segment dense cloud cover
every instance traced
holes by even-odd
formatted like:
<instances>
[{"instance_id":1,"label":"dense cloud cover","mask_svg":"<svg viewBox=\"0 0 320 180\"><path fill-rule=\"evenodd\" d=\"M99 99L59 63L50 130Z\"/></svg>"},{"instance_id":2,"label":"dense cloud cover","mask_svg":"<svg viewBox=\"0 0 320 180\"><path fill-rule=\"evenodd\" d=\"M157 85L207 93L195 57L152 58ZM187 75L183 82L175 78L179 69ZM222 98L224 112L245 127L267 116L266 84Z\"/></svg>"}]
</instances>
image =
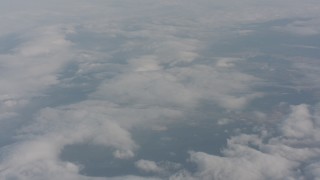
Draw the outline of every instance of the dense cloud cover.
<instances>
[{"instance_id":1,"label":"dense cloud cover","mask_svg":"<svg viewBox=\"0 0 320 180\"><path fill-rule=\"evenodd\" d=\"M73 180L133 180L140 179L199 180L296 179L306 180L320 179L320 61L320 2L316 0L271 0L267 1L245 0L160 0L94 0L90 1L78 0L52 0L42 1L2 0L0 11L0 180L55 180L60 179Z\"/></svg>"}]
</instances>

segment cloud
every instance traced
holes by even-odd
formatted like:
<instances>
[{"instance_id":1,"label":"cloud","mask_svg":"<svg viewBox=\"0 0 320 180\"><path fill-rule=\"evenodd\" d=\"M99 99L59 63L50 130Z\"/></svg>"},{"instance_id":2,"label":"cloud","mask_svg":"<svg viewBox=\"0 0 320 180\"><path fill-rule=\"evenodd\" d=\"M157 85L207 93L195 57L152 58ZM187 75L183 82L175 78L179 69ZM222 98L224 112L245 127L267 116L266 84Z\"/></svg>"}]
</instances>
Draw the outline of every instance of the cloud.
<instances>
[{"instance_id":1,"label":"cloud","mask_svg":"<svg viewBox=\"0 0 320 180\"><path fill-rule=\"evenodd\" d=\"M255 151L251 151L251 149L243 149L242 153L246 153L247 155L240 154L240 157L223 159L208 155L209 154L199 153L191 154L191 161L197 163L199 168L199 172L194 176L198 179L218 179L216 180L228 179L232 180L239 179L276 179L293 178L293 173L290 172L290 168L292 170L296 167L285 159L280 158L266 155Z\"/></svg>"},{"instance_id":2,"label":"cloud","mask_svg":"<svg viewBox=\"0 0 320 180\"><path fill-rule=\"evenodd\" d=\"M173 174L181 169L182 165L177 163L166 161L156 162L148 160L140 159L142 160L139 160L134 163L136 168L140 170L142 172L148 174L154 174L161 177L164 179Z\"/></svg>"},{"instance_id":3,"label":"cloud","mask_svg":"<svg viewBox=\"0 0 320 180\"><path fill-rule=\"evenodd\" d=\"M316 70L318 65L318 59L316 58L305 58L305 60L309 63L302 63L301 61L301 57L295 57L297 58L293 58L294 62L294 67L296 70L298 72L303 75L298 78L295 78L293 82L295 83L295 85L301 89L311 89L311 91L317 91L320 87L318 86L319 82L319 80L317 77L319 76L319 72Z\"/></svg>"},{"instance_id":4,"label":"cloud","mask_svg":"<svg viewBox=\"0 0 320 180\"><path fill-rule=\"evenodd\" d=\"M73 144L87 142L108 147L113 147L120 150L114 153L118 158L130 157L134 155L130 150L134 150L137 146L132 139L130 132L129 132L111 118L105 110L105 108L115 108L111 105L100 102L86 102L88 103L78 104L78 106L72 106L59 109L47 108L42 110L35 121L29 125L24 127L20 132L19 138L30 137L31 138L37 134L41 134L41 137L46 138L52 143L62 147L69 144Z\"/></svg>"},{"instance_id":5,"label":"cloud","mask_svg":"<svg viewBox=\"0 0 320 180\"><path fill-rule=\"evenodd\" d=\"M7 54L1 55L1 65L3 69L5 69L0 80L2 87L0 91L2 95L14 100L15 98L19 99L30 98L38 95L42 91L51 86L59 83L58 74L66 63L70 62L73 53L69 49L71 44L64 39L65 33L61 30L59 26L54 26L52 27L46 27L40 28L36 31L24 34L26 40L14 48L13 54Z\"/></svg>"},{"instance_id":6,"label":"cloud","mask_svg":"<svg viewBox=\"0 0 320 180\"><path fill-rule=\"evenodd\" d=\"M292 34L296 35L305 36L315 36L319 34L320 32L320 22L318 18L310 18L312 19L302 20L298 20L288 24L284 26L278 26L274 27L274 29L279 31L292 33Z\"/></svg>"},{"instance_id":7,"label":"cloud","mask_svg":"<svg viewBox=\"0 0 320 180\"><path fill-rule=\"evenodd\" d=\"M238 59L230 58L222 58L218 60L216 64L217 67L223 67L227 68L229 67L233 67L236 65L232 62L239 60Z\"/></svg>"},{"instance_id":8,"label":"cloud","mask_svg":"<svg viewBox=\"0 0 320 180\"><path fill-rule=\"evenodd\" d=\"M304 138L309 137L313 134L312 130L314 125L313 126L313 121L311 120L310 113L307 106L305 105L301 105L299 106L293 107L293 112L286 120L282 126L282 132L285 137L292 138ZM303 121L300 120L303 119Z\"/></svg>"},{"instance_id":9,"label":"cloud","mask_svg":"<svg viewBox=\"0 0 320 180\"><path fill-rule=\"evenodd\" d=\"M286 26L281 26L278 30L305 35L318 35L319 2L311 0L304 1L294 0L259 2L252 0L245 0L240 2L236 0L218 1L200 0L195 2L190 0L155 1L139 0L83 1L49 1L43 2L32 0L27 3L20 0L5 0L0 8L0 37L6 37L13 33L19 40L8 47L0 48L0 123L2 132L0 154L0 179L16 179L20 180L55 179L162 179L154 177L124 176L109 178L81 176L83 165L71 162L62 161L59 156L67 145L85 144L102 146L112 151L112 156L126 162L134 159L138 151L143 148L133 134L133 130L147 128L162 133L170 130L172 121L177 124L194 117L188 117L189 113L206 106L208 112L201 112L201 117L217 113L215 109L221 109L231 112L245 110L251 102L264 95L254 87L263 80L254 76L252 72L246 72L244 67L239 65L246 57L239 57L232 53L225 57L216 57L212 52L211 45L217 43L235 29L241 33L256 32L245 26L251 23L261 23L281 19L301 17L314 18L309 21L296 21ZM200 152L190 152L190 160L199 167L194 174L174 163L165 161L139 160L134 163L138 169L161 177L173 179L278 179L306 177L312 179L319 175L319 164L310 161L314 158L319 158L319 124L318 110L311 110L312 106L300 105L291 107L292 112L279 126L276 136L268 131L267 135L248 135L244 134L230 138L222 157ZM319 84L316 72L318 64L308 65L294 64L306 73L305 82L298 78L299 83ZM229 123L228 119L222 119L217 123L224 124ZM268 115L260 114L263 119L267 119Z\"/></svg>"},{"instance_id":10,"label":"cloud","mask_svg":"<svg viewBox=\"0 0 320 180\"><path fill-rule=\"evenodd\" d=\"M135 161L135 166L139 169L145 172L160 173L164 171L162 168L157 165L154 161L144 160L140 160L136 162Z\"/></svg>"},{"instance_id":11,"label":"cloud","mask_svg":"<svg viewBox=\"0 0 320 180\"><path fill-rule=\"evenodd\" d=\"M314 114L311 113L307 105L304 104L291 107L291 112L278 129L279 135L271 136L272 130L267 133L256 135L240 134L229 139L228 141L227 148L222 151L225 156L218 156L200 152L190 152L190 161L196 164L198 168L197 172L191 175L185 177L192 179L261 179L314 179L318 177L318 163L313 160L320 158L320 147L317 145L320 140L319 131L320 126L318 125L319 118L318 114L320 110L319 108L314 109ZM173 179L181 179L181 176L173 176Z\"/></svg>"},{"instance_id":12,"label":"cloud","mask_svg":"<svg viewBox=\"0 0 320 180\"><path fill-rule=\"evenodd\" d=\"M135 152L139 146L134 141L131 136L130 129L133 126L141 125L142 122L152 125L152 118L157 118L166 116L170 117L170 110L166 111L162 109L156 109L148 108L139 110L135 109L122 108L117 105L104 102L105 101L85 101L80 103L57 108L44 108L37 114L35 119L27 125L20 129L18 133L15 137L17 143L7 146L0 154L4 159L1 163L1 169L3 176L8 176L24 178L40 178L49 177L54 179L55 176L50 175L50 171L60 171L61 176L66 175L67 178L77 178L82 166L68 162L62 162L59 157L61 152L66 145L74 145L84 143L95 145L100 145L113 150L113 154L115 158L124 159L129 159L135 157ZM72 166L77 171L68 172L64 165ZM31 173L38 165L44 168L35 174ZM24 176L23 174L30 171L29 175ZM140 113L140 116L133 116ZM176 115L173 112L173 117ZM43 163L46 165L41 165Z\"/></svg>"},{"instance_id":13,"label":"cloud","mask_svg":"<svg viewBox=\"0 0 320 180\"><path fill-rule=\"evenodd\" d=\"M119 159L129 159L133 157L134 157L134 153L130 150L117 150L113 153L114 157L115 157Z\"/></svg>"},{"instance_id":14,"label":"cloud","mask_svg":"<svg viewBox=\"0 0 320 180\"><path fill-rule=\"evenodd\" d=\"M320 176L320 164L316 162L317 163L313 163L313 164L307 166L306 168L305 175L306 173L306 178L311 179L318 179Z\"/></svg>"},{"instance_id":15,"label":"cloud","mask_svg":"<svg viewBox=\"0 0 320 180\"><path fill-rule=\"evenodd\" d=\"M93 98L105 99L112 102L121 104L125 103L134 104L144 104L161 106L184 107L193 107L197 105L201 99L205 99L210 100L223 107L229 109L240 109L245 107L250 100L261 96L261 94L255 92L251 92L250 88L258 79L250 75L233 70L227 71L219 69L221 67L198 65L191 65L187 67L175 67L159 71L137 72L132 72L130 71L105 82L98 88L98 91L92 94Z\"/></svg>"}]
</instances>

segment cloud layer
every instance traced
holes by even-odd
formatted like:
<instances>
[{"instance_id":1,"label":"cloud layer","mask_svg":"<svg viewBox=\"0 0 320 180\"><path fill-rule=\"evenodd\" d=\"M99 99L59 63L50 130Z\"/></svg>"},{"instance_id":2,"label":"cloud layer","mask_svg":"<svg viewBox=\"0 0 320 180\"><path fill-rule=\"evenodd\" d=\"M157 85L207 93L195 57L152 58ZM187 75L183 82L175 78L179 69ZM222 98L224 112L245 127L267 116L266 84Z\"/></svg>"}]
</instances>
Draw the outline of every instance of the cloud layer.
<instances>
[{"instance_id":1,"label":"cloud layer","mask_svg":"<svg viewBox=\"0 0 320 180\"><path fill-rule=\"evenodd\" d=\"M318 72L319 64L317 54L310 58L308 50L320 48L318 44L310 39L319 39L319 3L315 0L288 0L261 2L246 0L240 2L235 0L217 1L200 0L196 2L176 0L168 1L127 0L113 1L50 1L42 2L35 0L24 2L20 0L9 1L5 0L0 9L1 21L0 36L0 179L10 180L71 179L97 180L108 179L173 179L317 179L320 175L319 127L320 123ZM174 127L198 127L205 122L208 127L212 126L224 128L222 141L228 140L220 153L203 152L204 147L186 147L185 152L166 152L174 158L174 154L189 152L189 157L180 162L168 159L159 160L141 156L144 148L136 132L150 130L146 136L161 132L168 132L162 140L177 140L170 134ZM92 177L85 174L86 165L62 159L61 155L66 147L80 144L103 147L111 155L110 162L128 162L136 172L131 174L123 174L113 177ZM277 45L279 40L286 51L282 54L278 51L268 52L269 46ZM277 37L283 33L292 39L293 45ZM297 48L306 54L296 55L285 47ZM254 40L256 36L264 40L265 45ZM212 137L200 137L207 140Z\"/></svg>"},{"instance_id":2,"label":"cloud layer","mask_svg":"<svg viewBox=\"0 0 320 180\"><path fill-rule=\"evenodd\" d=\"M282 125L277 129L276 136L265 131L260 135L241 134L237 136L229 138L227 148L223 150L224 157L216 156L200 152L191 152L191 161L198 165L198 172L191 178L200 179L317 179L316 169L318 162L315 160L319 159L320 151L318 144L319 140L318 132L318 128L319 115L318 117L319 108L315 109L313 115L305 104L290 107L292 111L285 120L283 120ZM310 167L314 171L310 173Z\"/></svg>"}]
</instances>

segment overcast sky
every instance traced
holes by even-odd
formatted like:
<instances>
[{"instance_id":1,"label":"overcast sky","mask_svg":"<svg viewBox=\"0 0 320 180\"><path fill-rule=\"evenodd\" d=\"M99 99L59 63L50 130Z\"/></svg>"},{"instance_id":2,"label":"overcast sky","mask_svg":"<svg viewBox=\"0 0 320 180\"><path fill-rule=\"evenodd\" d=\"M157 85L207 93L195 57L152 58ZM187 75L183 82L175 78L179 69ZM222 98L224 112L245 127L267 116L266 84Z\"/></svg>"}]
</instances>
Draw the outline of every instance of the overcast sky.
<instances>
[{"instance_id":1,"label":"overcast sky","mask_svg":"<svg viewBox=\"0 0 320 180\"><path fill-rule=\"evenodd\" d=\"M83 0L0 0L0 179L7 180L144 180L154 179L183 180L266 180L270 179L289 180L293 179L306 180L320 179L320 42L320 0L270 0L266 1L248 0Z\"/></svg>"}]
</instances>

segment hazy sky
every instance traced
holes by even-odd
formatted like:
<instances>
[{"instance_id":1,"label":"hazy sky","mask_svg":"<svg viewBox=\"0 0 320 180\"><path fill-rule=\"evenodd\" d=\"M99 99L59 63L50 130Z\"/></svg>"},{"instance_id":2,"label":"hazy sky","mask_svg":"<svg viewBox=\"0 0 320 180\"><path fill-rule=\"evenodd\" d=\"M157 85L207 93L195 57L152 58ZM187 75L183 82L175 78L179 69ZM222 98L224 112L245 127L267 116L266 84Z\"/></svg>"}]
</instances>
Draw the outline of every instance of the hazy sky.
<instances>
[{"instance_id":1,"label":"hazy sky","mask_svg":"<svg viewBox=\"0 0 320 180\"><path fill-rule=\"evenodd\" d=\"M151 179L186 180L289 180L293 179L306 180L320 179L320 0L314 0L196 0L63 0L0 0L0 180L147 180Z\"/></svg>"}]
</instances>

